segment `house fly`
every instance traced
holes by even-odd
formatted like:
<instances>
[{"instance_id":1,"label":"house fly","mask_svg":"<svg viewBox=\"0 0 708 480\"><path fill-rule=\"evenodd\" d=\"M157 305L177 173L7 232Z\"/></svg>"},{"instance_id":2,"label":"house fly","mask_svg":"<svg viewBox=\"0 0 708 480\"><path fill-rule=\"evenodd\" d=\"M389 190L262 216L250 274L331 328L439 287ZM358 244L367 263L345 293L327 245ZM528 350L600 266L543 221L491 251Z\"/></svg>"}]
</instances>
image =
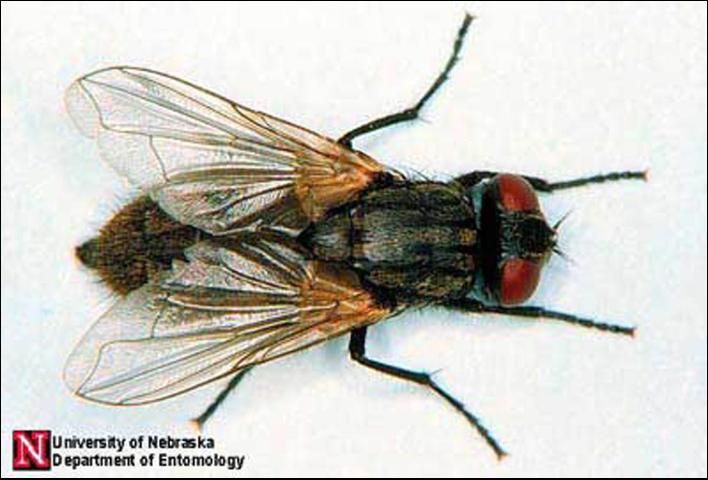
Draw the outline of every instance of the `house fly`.
<instances>
[{"instance_id":1,"label":"house fly","mask_svg":"<svg viewBox=\"0 0 708 480\"><path fill-rule=\"evenodd\" d=\"M80 397L109 405L139 405L171 398L219 379L231 378L224 392L194 421L201 426L250 368L348 333L350 358L368 368L421 385L444 400L475 428L500 459L506 452L476 416L428 375L370 358L366 352L367 328L410 308L436 305L460 312L551 319L619 334L633 335L633 327L615 325L524 304L538 286L542 268L556 247L557 225L548 225L536 195L606 181L645 178L645 172L625 171L559 182L517 174L475 171L446 182L408 178L353 147L354 138L413 119L444 82L455 65L472 17L466 14L444 69L415 106L356 127L336 140L240 104L173 76L142 68L116 67L96 71L76 80L65 93L68 111L81 132L97 141L102 158L142 193L117 213L94 237L76 248L77 257L120 297L95 323L68 358L64 377L69 388Z\"/></svg>"}]
</instances>

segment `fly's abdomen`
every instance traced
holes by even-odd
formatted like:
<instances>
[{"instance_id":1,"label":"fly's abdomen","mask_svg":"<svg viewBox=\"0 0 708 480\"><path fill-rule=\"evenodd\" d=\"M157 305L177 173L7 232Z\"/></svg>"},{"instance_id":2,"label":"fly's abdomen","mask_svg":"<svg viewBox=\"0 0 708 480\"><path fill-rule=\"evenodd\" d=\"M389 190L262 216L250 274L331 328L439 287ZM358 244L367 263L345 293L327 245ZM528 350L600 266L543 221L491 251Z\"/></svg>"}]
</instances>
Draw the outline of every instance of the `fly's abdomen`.
<instances>
[{"instance_id":1,"label":"fly's abdomen","mask_svg":"<svg viewBox=\"0 0 708 480\"><path fill-rule=\"evenodd\" d=\"M452 186L431 182L421 182L396 185L365 193L360 200L338 210L326 218L311 226L302 238L317 257L329 261L345 262L355 269L369 283L392 291L396 294L438 298L463 295L469 288L474 267L473 251L476 238L473 211L462 195Z\"/></svg>"},{"instance_id":2,"label":"fly's abdomen","mask_svg":"<svg viewBox=\"0 0 708 480\"><path fill-rule=\"evenodd\" d=\"M200 239L209 236L190 226L184 225L174 220L161 210L159 206L147 196L141 196L123 208L107 224L102 227L99 234L76 248L77 258L87 267L95 271L111 290L119 294L124 295L146 284L152 276L169 268L173 259L184 259L183 250L196 243Z\"/></svg>"}]
</instances>

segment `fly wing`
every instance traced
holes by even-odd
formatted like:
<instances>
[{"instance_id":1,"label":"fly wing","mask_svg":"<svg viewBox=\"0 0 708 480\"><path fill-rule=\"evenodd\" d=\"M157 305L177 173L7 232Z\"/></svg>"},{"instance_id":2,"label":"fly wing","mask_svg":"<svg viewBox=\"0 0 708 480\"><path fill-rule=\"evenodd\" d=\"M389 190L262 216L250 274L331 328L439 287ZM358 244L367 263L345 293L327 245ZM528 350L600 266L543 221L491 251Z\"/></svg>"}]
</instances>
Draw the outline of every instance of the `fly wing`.
<instances>
[{"instance_id":1,"label":"fly wing","mask_svg":"<svg viewBox=\"0 0 708 480\"><path fill-rule=\"evenodd\" d=\"M69 357L65 369L65 383L78 395L97 402L118 405L133 405L153 402L180 394L243 369L293 352L382 319L391 313L362 288L355 273L322 263L309 261L295 247L275 238L262 235L258 238L214 239L197 244L186 251L187 262L177 262L160 283L146 285L120 300L94 324Z\"/></svg>"},{"instance_id":2,"label":"fly wing","mask_svg":"<svg viewBox=\"0 0 708 480\"><path fill-rule=\"evenodd\" d=\"M75 81L68 89L65 98L68 111L82 133L97 140L103 158L117 171L153 198L168 213L177 220L215 235L221 235L266 224L299 230L310 220L317 220L328 210L350 200L379 177L385 167L363 153L350 150L328 138L283 120L248 108L178 78L145 69L126 67L116 67L94 72Z\"/></svg>"}]
</instances>

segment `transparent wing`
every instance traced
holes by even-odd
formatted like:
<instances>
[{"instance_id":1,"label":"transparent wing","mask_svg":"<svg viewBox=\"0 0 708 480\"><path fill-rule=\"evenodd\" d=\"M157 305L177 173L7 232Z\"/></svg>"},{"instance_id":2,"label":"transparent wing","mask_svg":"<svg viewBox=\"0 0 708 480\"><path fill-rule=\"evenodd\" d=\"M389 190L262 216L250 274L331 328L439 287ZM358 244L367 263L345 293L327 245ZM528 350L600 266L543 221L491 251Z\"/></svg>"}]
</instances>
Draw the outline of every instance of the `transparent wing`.
<instances>
[{"instance_id":1,"label":"transparent wing","mask_svg":"<svg viewBox=\"0 0 708 480\"><path fill-rule=\"evenodd\" d=\"M160 284L149 284L121 299L99 319L79 343L69 358L65 368L65 383L78 395L97 402L121 405L134 405L158 401L190 390L243 369L310 346L358 327L376 322L390 314L389 310L381 306L363 289L354 273L325 264L307 261L296 247L272 237L211 240L197 244L186 251L187 261L176 263Z\"/></svg>"},{"instance_id":2,"label":"transparent wing","mask_svg":"<svg viewBox=\"0 0 708 480\"><path fill-rule=\"evenodd\" d=\"M103 158L132 183L151 195L167 213L177 220L217 235L254 227L265 222L300 227L310 219L317 219L329 209L347 201L380 177L385 168L367 155L352 151L330 139L288 122L248 108L172 76L140 68L114 67L89 74L75 81L67 90L65 99L68 111L82 133L97 140Z\"/></svg>"}]
</instances>

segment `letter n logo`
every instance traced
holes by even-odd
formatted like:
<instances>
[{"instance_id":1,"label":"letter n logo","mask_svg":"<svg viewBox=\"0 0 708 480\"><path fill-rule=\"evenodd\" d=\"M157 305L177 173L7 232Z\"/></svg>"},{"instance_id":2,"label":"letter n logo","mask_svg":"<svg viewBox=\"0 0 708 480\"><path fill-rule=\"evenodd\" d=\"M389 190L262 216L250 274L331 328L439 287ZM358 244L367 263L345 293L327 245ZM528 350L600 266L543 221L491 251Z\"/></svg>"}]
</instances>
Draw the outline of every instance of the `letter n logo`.
<instances>
[{"instance_id":1,"label":"letter n logo","mask_svg":"<svg viewBox=\"0 0 708 480\"><path fill-rule=\"evenodd\" d=\"M13 432L13 470L51 470L51 432L47 430L17 430Z\"/></svg>"}]
</instances>

